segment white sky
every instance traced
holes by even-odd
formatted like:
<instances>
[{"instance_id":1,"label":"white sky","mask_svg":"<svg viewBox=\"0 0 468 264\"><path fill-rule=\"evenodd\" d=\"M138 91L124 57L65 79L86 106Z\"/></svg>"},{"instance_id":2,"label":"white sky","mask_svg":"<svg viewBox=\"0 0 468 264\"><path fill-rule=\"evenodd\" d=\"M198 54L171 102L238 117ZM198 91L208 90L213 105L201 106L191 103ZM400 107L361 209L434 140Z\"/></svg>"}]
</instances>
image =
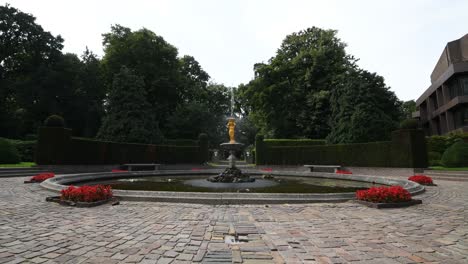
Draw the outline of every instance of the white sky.
<instances>
[{"instance_id":1,"label":"white sky","mask_svg":"<svg viewBox=\"0 0 468 264\"><path fill-rule=\"evenodd\" d=\"M120 24L135 30L145 27L151 30L179 49L179 55L192 55L210 75L213 81L232 86L247 82L253 78L253 63L265 62L274 55L286 35L313 26L338 30L338 37L348 44L347 52L360 59L359 65L366 70L380 74L401 100L417 99L430 84L430 74L446 43L461 37L468 32L468 1L464 0L336 0L307 1L293 0L274 1L270 0L173 0L147 1L139 0L125 1L115 0L75 1L53 0L10 0L2 3L8 3L24 12L33 14L41 26L55 35L60 34L65 40L63 51L81 54L86 46L99 55L103 55L101 34L110 31L111 24Z\"/></svg>"}]
</instances>

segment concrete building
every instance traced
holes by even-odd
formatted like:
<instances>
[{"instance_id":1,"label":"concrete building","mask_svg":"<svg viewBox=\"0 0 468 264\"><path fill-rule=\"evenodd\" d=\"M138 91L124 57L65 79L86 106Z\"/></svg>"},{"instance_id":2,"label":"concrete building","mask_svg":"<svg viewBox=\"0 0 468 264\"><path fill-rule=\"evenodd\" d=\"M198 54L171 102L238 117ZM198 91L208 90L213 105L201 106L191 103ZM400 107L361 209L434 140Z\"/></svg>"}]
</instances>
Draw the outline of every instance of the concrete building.
<instances>
[{"instance_id":1,"label":"concrete building","mask_svg":"<svg viewBox=\"0 0 468 264\"><path fill-rule=\"evenodd\" d=\"M461 131L468 132L468 33L460 39L447 43L431 75L431 86L415 101L419 111L413 113L413 118L419 118L422 127L427 135L440 135L455 131Z\"/></svg>"}]
</instances>

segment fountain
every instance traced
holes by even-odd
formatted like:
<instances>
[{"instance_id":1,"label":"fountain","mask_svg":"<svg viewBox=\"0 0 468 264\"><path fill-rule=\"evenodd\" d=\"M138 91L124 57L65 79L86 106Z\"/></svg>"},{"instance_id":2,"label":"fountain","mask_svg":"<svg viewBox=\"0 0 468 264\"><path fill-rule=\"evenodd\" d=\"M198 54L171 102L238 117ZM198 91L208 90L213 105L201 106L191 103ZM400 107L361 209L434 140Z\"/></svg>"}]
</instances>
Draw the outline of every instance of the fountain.
<instances>
[{"instance_id":1,"label":"fountain","mask_svg":"<svg viewBox=\"0 0 468 264\"><path fill-rule=\"evenodd\" d=\"M235 152L243 149L244 144L235 141L235 120L233 112L234 102L234 95L232 87L231 90L231 117L228 118L228 124L227 124L230 141L229 142L220 144L220 147L225 150L229 151L229 155L228 159L229 163L229 167L224 170L223 172L216 176L210 177L207 180L211 182L236 183L249 182L253 182L256 180L254 178L250 178L249 175L243 174L241 170L236 167L236 161Z\"/></svg>"}]
</instances>

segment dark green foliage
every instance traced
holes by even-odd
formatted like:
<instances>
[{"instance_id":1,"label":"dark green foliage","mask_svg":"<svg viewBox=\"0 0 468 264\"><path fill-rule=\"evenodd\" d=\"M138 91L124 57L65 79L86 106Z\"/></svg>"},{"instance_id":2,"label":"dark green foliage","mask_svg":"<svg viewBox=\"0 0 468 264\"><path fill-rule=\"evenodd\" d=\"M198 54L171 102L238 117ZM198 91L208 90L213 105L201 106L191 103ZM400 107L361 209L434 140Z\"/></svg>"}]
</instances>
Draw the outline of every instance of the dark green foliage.
<instances>
[{"instance_id":1,"label":"dark green foliage","mask_svg":"<svg viewBox=\"0 0 468 264\"><path fill-rule=\"evenodd\" d=\"M264 140L264 135L260 134L257 134L255 138L255 150L254 152L255 156L255 160L256 164L260 165L265 164L266 155L265 151Z\"/></svg>"},{"instance_id":2,"label":"dark green foliage","mask_svg":"<svg viewBox=\"0 0 468 264\"><path fill-rule=\"evenodd\" d=\"M168 43L160 36L145 28L135 31L120 25L114 25L109 33L103 34L103 41L105 54L102 61L104 69L104 73L109 89L112 87L114 76L120 72L123 65L133 70L135 75L141 76L143 83L142 91L144 89L149 105L149 110L156 115L153 122L163 123L169 114L178 104L181 81L180 62L177 58L178 51L175 47Z\"/></svg>"},{"instance_id":3,"label":"dark green foliage","mask_svg":"<svg viewBox=\"0 0 468 264\"><path fill-rule=\"evenodd\" d=\"M326 144L326 140L318 139L264 139L264 142L265 146L271 147L290 146L305 146L320 145L324 145Z\"/></svg>"},{"instance_id":4,"label":"dark green foliage","mask_svg":"<svg viewBox=\"0 0 468 264\"><path fill-rule=\"evenodd\" d=\"M29 140L25 141L21 140L9 140L15 147L17 149L20 156L20 160L23 162L30 162L34 161L34 154L37 142L36 140Z\"/></svg>"},{"instance_id":5,"label":"dark green foliage","mask_svg":"<svg viewBox=\"0 0 468 264\"><path fill-rule=\"evenodd\" d=\"M135 143L157 143L162 142L162 136L159 130L158 124L155 120L155 116L151 109L144 86L144 82L142 78L126 67L122 67L119 73L115 75L111 92L110 92L107 112L97 137L100 139L109 141Z\"/></svg>"},{"instance_id":6,"label":"dark green foliage","mask_svg":"<svg viewBox=\"0 0 468 264\"><path fill-rule=\"evenodd\" d=\"M11 142L6 139L2 138L0 138L0 164L15 164L20 162L20 156L16 148Z\"/></svg>"},{"instance_id":7,"label":"dark green foliage","mask_svg":"<svg viewBox=\"0 0 468 264\"><path fill-rule=\"evenodd\" d=\"M440 166L441 164L441 159L442 155L438 152L428 152L428 158L429 166Z\"/></svg>"},{"instance_id":8,"label":"dark green foliage","mask_svg":"<svg viewBox=\"0 0 468 264\"><path fill-rule=\"evenodd\" d=\"M178 105L175 109L168 117L162 128L166 136L172 138L195 138L201 133L207 133L210 142L216 146L226 140L226 122L225 117L227 116L229 107L229 93L228 88L223 85L213 84L208 85L199 83L195 85L198 90L187 90L187 94L183 96L186 102Z\"/></svg>"},{"instance_id":9,"label":"dark green foliage","mask_svg":"<svg viewBox=\"0 0 468 264\"><path fill-rule=\"evenodd\" d=\"M451 146L443 153L441 161L444 166L449 167L464 167L468 166L468 143L460 141L455 143Z\"/></svg>"},{"instance_id":10,"label":"dark green foliage","mask_svg":"<svg viewBox=\"0 0 468 264\"><path fill-rule=\"evenodd\" d=\"M362 166L383 167L392 167L391 152L392 142L375 142L371 143L346 144L330 145L306 146L284 147L274 147L268 148L266 156L267 161L263 164L288 165L319 164L324 165Z\"/></svg>"},{"instance_id":11,"label":"dark green foliage","mask_svg":"<svg viewBox=\"0 0 468 264\"><path fill-rule=\"evenodd\" d=\"M208 162L209 160L209 143L207 134L203 133L201 133L198 138L199 144L200 158L200 162Z\"/></svg>"},{"instance_id":12,"label":"dark green foliage","mask_svg":"<svg viewBox=\"0 0 468 264\"><path fill-rule=\"evenodd\" d=\"M296 146L268 146L261 136L258 137L256 143L256 164L259 165L269 164L274 165L292 165L313 164L332 165L355 166L384 167L406 167L423 168L427 167L427 156L423 132L419 130L400 130L392 133L392 141L349 144Z\"/></svg>"},{"instance_id":13,"label":"dark green foliage","mask_svg":"<svg viewBox=\"0 0 468 264\"><path fill-rule=\"evenodd\" d=\"M436 152L440 154L443 154L448 147L448 137L444 136L431 136L426 138L426 141L428 152Z\"/></svg>"},{"instance_id":14,"label":"dark green foliage","mask_svg":"<svg viewBox=\"0 0 468 264\"><path fill-rule=\"evenodd\" d=\"M246 113L262 133L270 137L281 138L325 138L332 143L350 143L388 140L392 130L397 128L402 115L401 104L393 92L386 86L382 77L358 68L355 64L356 60L345 52L345 43L336 37L337 32L333 30L325 30L314 27L287 36L276 55L266 63L259 63L254 65L255 79L248 84L239 86L239 96Z\"/></svg>"},{"instance_id":15,"label":"dark green foliage","mask_svg":"<svg viewBox=\"0 0 468 264\"><path fill-rule=\"evenodd\" d=\"M96 56L87 50L81 60L75 54L62 54L63 40L60 36L54 36L36 23L35 18L8 5L0 6L0 80L0 135L12 138L21 138L27 134L36 133L43 120L52 113L57 113L66 117L68 126L72 128L77 135L94 136L100 124L100 119L102 115L102 102L105 92L100 71L100 63Z\"/></svg>"},{"instance_id":16,"label":"dark green foliage","mask_svg":"<svg viewBox=\"0 0 468 264\"><path fill-rule=\"evenodd\" d=\"M413 130L396 130L391 133L392 147L392 161L395 167L418 168L426 168L428 165L427 149L426 146L425 135L423 131L418 129Z\"/></svg>"},{"instance_id":17,"label":"dark green foliage","mask_svg":"<svg viewBox=\"0 0 468 264\"><path fill-rule=\"evenodd\" d=\"M44 125L47 127L65 127L65 122L63 118L64 117L62 117L58 115L51 115L45 120Z\"/></svg>"},{"instance_id":18,"label":"dark green foliage","mask_svg":"<svg viewBox=\"0 0 468 264\"><path fill-rule=\"evenodd\" d=\"M397 128L401 115L399 101L393 92L386 86L382 77L364 70L358 69L351 69L344 75L345 81L338 85L332 91L330 100L332 109L331 120L331 131L326 140L331 143L349 143L368 142L384 140L389 140L391 131Z\"/></svg>"},{"instance_id":19,"label":"dark green foliage","mask_svg":"<svg viewBox=\"0 0 468 264\"><path fill-rule=\"evenodd\" d=\"M404 119L400 124L400 128L403 129L417 129L419 125L417 120L415 119Z\"/></svg>"},{"instance_id":20,"label":"dark green foliage","mask_svg":"<svg viewBox=\"0 0 468 264\"><path fill-rule=\"evenodd\" d=\"M329 103L330 91L334 88L339 77L344 71L349 58L345 52L345 44L336 37L336 31L313 27L302 31L288 35L284 40L276 55L266 63L259 63L254 65L254 69L256 78L247 85L239 85L241 100L249 110L252 119L259 128L261 132L273 137L290 138L324 138L328 133L330 129L328 122L330 114L330 107Z\"/></svg>"},{"instance_id":21,"label":"dark green foliage","mask_svg":"<svg viewBox=\"0 0 468 264\"><path fill-rule=\"evenodd\" d=\"M71 129L62 128L58 127L40 127L39 130L37 145L35 153L35 162L38 164L65 164L66 156L66 151L73 151L69 149L69 144L72 131Z\"/></svg>"},{"instance_id":22,"label":"dark green foliage","mask_svg":"<svg viewBox=\"0 0 468 264\"><path fill-rule=\"evenodd\" d=\"M198 145L198 141L197 140L187 139L165 139L163 143L164 143L164 145L182 146L196 146Z\"/></svg>"},{"instance_id":23,"label":"dark green foliage","mask_svg":"<svg viewBox=\"0 0 468 264\"><path fill-rule=\"evenodd\" d=\"M78 164L82 165L95 164L112 164L135 163L199 163L204 162L200 150L202 145L180 146L125 143L113 142L71 137L71 130L62 128L58 128L42 127L39 131L39 139L36 154L36 163L43 165L48 164Z\"/></svg>"},{"instance_id":24,"label":"dark green foliage","mask_svg":"<svg viewBox=\"0 0 468 264\"><path fill-rule=\"evenodd\" d=\"M55 37L49 32L43 30L41 26L35 23L35 17L20 11L7 4L0 6L0 111L0 136L18 137L28 132L32 132L45 118L55 106L55 102L45 102L50 93L54 95L53 98L60 98L60 93L54 89L61 84L50 74L56 70L55 65L60 59L63 39L59 36ZM64 91L64 87L59 87Z\"/></svg>"},{"instance_id":25,"label":"dark green foliage","mask_svg":"<svg viewBox=\"0 0 468 264\"><path fill-rule=\"evenodd\" d=\"M403 118L410 119L412 118L412 113L416 111L417 110L416 103L414 100L409 100L411 101L406 101L402 103L401 107L403 115Z\"/></svg>"}]
</instances>

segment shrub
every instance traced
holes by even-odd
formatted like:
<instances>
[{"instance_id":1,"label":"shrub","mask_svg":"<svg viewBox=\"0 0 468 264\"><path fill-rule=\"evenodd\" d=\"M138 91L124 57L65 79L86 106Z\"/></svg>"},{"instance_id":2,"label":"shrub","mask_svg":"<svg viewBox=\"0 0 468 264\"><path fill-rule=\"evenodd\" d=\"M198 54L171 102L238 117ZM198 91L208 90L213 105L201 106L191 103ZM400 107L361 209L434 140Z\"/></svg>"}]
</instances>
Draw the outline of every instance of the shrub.
<instances>
[{"instance_id":1,"label":"shrub","mask_svg":"<svg viewBox=\"0 0 468 264\"><path fill-rule=\"evenodd\" d=\"M65 125L64 119L61 116L57 115L50 115L45 121L44 125L47 127L64 127Z\"/></svg>"},{"instance_id":2,"label":"shrub","mask_svg":"<svg viewBox=\"0 0 468 264\"><path fill-rule=\"evenodd\" d=\"M407 120L403 120L400 124L400 128L403 129L417 129L419 125L417 120L415 119L405 119Z\"/></svg>"},{"instance_id":3,"label":"shrub","mask_svg":"<svg viewBox=\"0 0 468 264\"><path fill-rule=\"evenodd\" d=\"M430 166L437 166L441 165L441 157L442 155L438 152L429 152L428 155L428 161Z\"/></svg>"},{"instance_id":4,"label":"shrub","mask_svg":"<svg viewBox=\"0 0 468 264\"><path fill-rule=\"evenodd\" d=\"M0 164L15 164L20 162L20 156L18 151L14 145L8 140L3 138L0 138Z\"/></svg>"},{"instance_id":5,"label":"shrub","mask_svg":"<svg viewBox=\"0 0 468 264\"><path fill-rule=\"evenodd\" d=\"M326 144L326 140L320 139L264 139L264 142L265 146L269 147L290 146L309 146L320 145L324 145Z\"/></svg>"},{"instance_id":6,"label":"shrub","mask_svg":"<svg viewBox=\"0 0 468 264\"><path fill-rule=\"evenodd\" d=\"M97 185L93 186L89 186L85 185L79 187L71 186L61 191L61 195L60 199L69 201L78 202L93 202L105 200L109 199L113 197L111 186Z\"/></svg>"},{"instance_id":7,"label":"shrub","mask_svg":"<svg viewBox=\"0 0 468 264\"><path fill-rule=\"evenodd\" d=\"M198 144L197 140L187 139L165 139L163 143L165 145L183 146L198 146Z\"/></svg>"},{"instance_id":8,"label":"shrub","mask_svg":"<svg viewBox=\"0 0 468 264\"><path fill-rule=\"evenodd\" d=\"M20 156L20 161L25 162L30 162L34 161L34 154L37 141L33 141L13 140L9 139L9 140L16 148L17 149Z\"/></svg>"},{"instance_id":9,"label":"shrub","mask_svg":"<svg viewBox=\"0 0 468 264\"><path fill-rule=\"evenodd\" d=\"M425 175L415 175L410 177L409 176L408 180L419 183L419 184L426 185L432 185L433 183L433 182L432 178Z\"/></svg>"},{"instance_id":10,"label":"shrub","mask_svg":"<svg viewBox=\"0 0 468 264\"><path fill-rule=\"evenodd\" d=\"M444 153L441 161L444 166L449 167L463 167L468 166L468 143L462 142L464 141L459 141L454 144L447 149Z\"/></svg>"},{"instance_id":11,"label":"shrub","mask_svg":"<svg viewBox=\"0 0 468 264\"><path fill-rule=\"evenodd\" d=\"M56 175L53 173L40 173L40 174L33 176L30 180L30 181L37 182L41 182L46 180L50 178L52 178Z\"/></svg>"},{"instance_id":12,"label":"shrub","mask_svg":"<svg viewBox=\"0 0 468 264\"><path fill-rule=\"evenodd\" d=\"M429 153L432 152L437 152L440 154L444 153L444 152L447 148L449 146L448 137L444 136L432 136L426 138L427 149Z\"/></svg>"},{"instance_id":13,"label":"shrub","mask_svg":"<svg viewBox=\"0 0 468 264\"><path fill-rule=\"evenodd\" d=\"M387 187L372 187L366 190L358 190L356 193L356 199L360 200L377 203L389 203L406 202L411 200L411 194L401 186L395 186Z\"/></svg>"}]
</instances>

